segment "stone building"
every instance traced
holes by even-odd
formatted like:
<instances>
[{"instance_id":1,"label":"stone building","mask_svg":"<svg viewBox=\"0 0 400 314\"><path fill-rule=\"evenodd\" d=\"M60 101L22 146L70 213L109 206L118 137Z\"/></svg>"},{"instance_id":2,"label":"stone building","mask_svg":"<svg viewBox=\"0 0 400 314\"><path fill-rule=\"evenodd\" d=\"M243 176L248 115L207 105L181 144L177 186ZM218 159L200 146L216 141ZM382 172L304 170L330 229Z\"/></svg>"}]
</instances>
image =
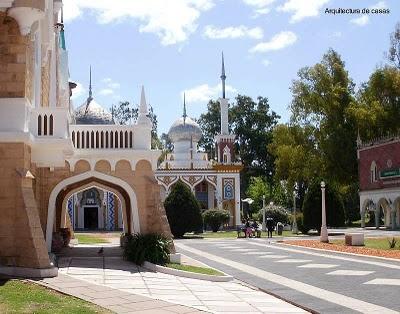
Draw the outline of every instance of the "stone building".
<instances>
[{"instance_id":1,"label":"stone building","mask_svg":"<svg viewBox=\"0 0 400 314\"><path fill-rule=\"evenodd\" d=\"M151 120L147 117L148 111L143 88L141 94L139 114L136 124L123 126L107 123L99 124L99 120L86 120L83 124L79 114L81 107L74 113L70 97L74 84L69 82L68 55L63 23L59 18L62 5L61 0L0 0L0 210L0 273L12 275L41 277L57 275L57 269L51 265L48 253L51 249L53 234L63 227L71 228L71 203L70 199L96 190L100 193L93 200L99 203L105 190L119 200L121 209L121 225L125 233L140 233L157 232L170 236L170 230L160 198L160 188L155 177L160 151L151 149ZM84 116L97 115L100 111L90 94L85 106ZM87 195L85 204L76 204L85 207L91 196ZM91 208L87 215L97 216ZM97 217L99 227L101 213ZM103 115L100 122L105 122ZM79 213L77 221L79 227Z\"/></svg>"},{"instance_id":2,"label":"stone building","mask_svg":"<svg viewBox=\"0 0 400 314\"><path fill-rule=\"evenodd\" d=\"M164 199L170 192L173 185L179 180L186 184L195 195L200 203L202 209L217 208L228 210L231 214L230 226L236 226L241 224L240 209L240 172L242 169L242 163L235 157L234 147L235 135L229 133L228 122L228 100L225 96L225 83L226 77L225 72L224 59L222 55L222 71L221 75L222 85L222 96L219 100L221 119L221 127L220 132L215 138L215 147L216 155L215 159L209 160L207 153L198 150L198 143L202 136L202 132L198 124L193 120L187 116L185 98L184 101L184 108L182 117L177 119L172 125L168 134L173 146L173 151L167 154L164 161L161 164L155 174L156 178L161 186L162 199Z\"/></svg>"},{"instance_id":3,"label":"stone building","mask_svg":"<svg viewBox=\"0 0 400 314\"><path fill-rule=\"evenodd\" d=\"M394 229L400 227L400 137L396 136L389 137L375 140L368 142L363 142L358 138L358 148L357 153L359 162L360 204L360 210L362 227L365 227L365 217L367 211L375 213L375 226L378 228L380 224L379 220L383 215L384 226Z\"/></svg>"}]
</instances>

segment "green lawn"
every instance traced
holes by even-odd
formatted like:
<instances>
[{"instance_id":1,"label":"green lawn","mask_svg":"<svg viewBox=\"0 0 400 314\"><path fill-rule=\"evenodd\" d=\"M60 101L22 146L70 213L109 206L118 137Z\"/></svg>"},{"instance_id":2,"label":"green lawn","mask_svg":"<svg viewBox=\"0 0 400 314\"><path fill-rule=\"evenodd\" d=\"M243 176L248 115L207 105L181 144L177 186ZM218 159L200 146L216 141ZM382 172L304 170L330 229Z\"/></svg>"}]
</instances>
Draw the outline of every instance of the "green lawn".
<instances>
[{"instance_id":1,"label":"green lawn","mask_svg":"<svg viewBox=\"0 0 400 314\"><path fill-rule=\"evenodd\" d=\"M8 281L0 281L0 313L28 313L43 314L66 313L73 314L106 313L111 313L111 312L88 302L69 296L67 296L57 292L35 284L14 280Z\"/></svg>"},{"instance_id":2,"label":"green lawn","mask_svg":"<svg viewBox=\"0 0 400 314\"><path fill-rule=\"evenodd\" d=\"M365 238L365 247L377 249L386 250L394 250L389 248L389 241L393 238L389 237L391 238ZM394 249L400 249L400 237L394 237L397 241L396 246ZM337 244L343 244L344 246L344 240L333 240L332 243Z\"/></svg>"},{"instance_id":3,"label":"green lawn","mask_svg":"<svg viewBox=\"0 0 400 314\"><path fill-rule=\"evenodd\" d=\"M224 231L212 232L208 231L203 233L198 234L194 234L190 233L185 234L185 237L189 237L208 238L237 238L237 231L233 230L234 231ZM294 234L290 231L283 231L283 232L282 236L287 237L295 237L306 236L304 235L299 233L298 235ZM265 238L267 237L267 232L262 232L262 237ZM273 237L279 236L273 232ZM243 233L241 233L241 236L243 236Z\"/></svg>"},{"instance_id":4,"label":"green lawn","mask_svg":"<svg viewBox=\"0 0 400 314\"><path fill-rule=\"evenodd\" d=\"M109 241L107 239L96 236L85 234L83 234L75 233L75 238L78 239L78 243L81 244L94 244L109 243Z\"/></svg>"},{"instance_id":5,"label":"green lawn","mask_svg":"<svg viewBox=\"0 0 400 314\"><path fill-rule=\"evenodd\" d=\"M167 267L179 270L181 270L196 273L210 275L222 276L225 275L217 270L211 268L194 266L188 265L179 264L175 263L170 263L166 264L166 268Z\"/></svg>"}]
</instances>

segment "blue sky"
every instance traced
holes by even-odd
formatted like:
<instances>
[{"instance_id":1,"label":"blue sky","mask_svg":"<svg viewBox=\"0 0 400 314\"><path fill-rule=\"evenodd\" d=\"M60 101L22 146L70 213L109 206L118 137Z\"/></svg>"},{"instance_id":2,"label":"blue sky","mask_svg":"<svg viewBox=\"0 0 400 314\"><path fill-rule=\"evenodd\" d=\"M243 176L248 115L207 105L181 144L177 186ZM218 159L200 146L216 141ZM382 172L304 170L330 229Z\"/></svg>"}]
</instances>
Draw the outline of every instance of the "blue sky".
<instances>
[{"instance_id":1,"label":"blue sky","mask_svg":"<svg viewBox=\"0 0 400 314\"><path fill-rule=\"evenodd\" d=\"M189 116L196 118L205 111L208 99L220 97L221 51L224 51L227 80L227 94L232 100L237 93L256 97L260 95L268 98L272 109L280 115L282 123L288 121L289 115L287 108L291 100L290 86L299 69L319 62L326 51L331 47L339 52L344 60L351 76L357 84L367 80L371 72L385 62L384 53L389 47L389 35L400 20L400 6L397 0L179 0L64 0L65 27L71 79L78 83L73 99L75 107L79 106L87 96L89 77L89 65L92 65L94 99L106 108L123 100L127 100L134 104L139 102L141 84L145 86L147 100L153 106L159 120L159 132L167 132L172 122L182 114L182 94L185 90ZM325 8L361 9L366 8L389 8L390 14L325 14Z\"/></svg>"}]
</instances>

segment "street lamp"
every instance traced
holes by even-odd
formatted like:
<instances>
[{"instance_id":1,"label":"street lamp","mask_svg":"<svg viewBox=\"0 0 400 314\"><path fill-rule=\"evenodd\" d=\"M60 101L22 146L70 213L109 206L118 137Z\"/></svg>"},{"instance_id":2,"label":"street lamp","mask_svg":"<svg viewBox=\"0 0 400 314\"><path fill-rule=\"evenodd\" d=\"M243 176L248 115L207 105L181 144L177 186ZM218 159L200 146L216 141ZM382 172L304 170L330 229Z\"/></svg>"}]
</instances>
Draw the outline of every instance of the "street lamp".
<instances>
[{"instance_id":1,"label":"street lamp","mask_svg":"<svg viewBox=\"0 0 400 314\"><path fill-rule=\"evenodd\" d=\"M265 232L266 230L266 226L265 211L265 195L263 195L263 200L262 204L263 208L263 216L262 227L262 231Z\"/></svg>"},{"instance_id":2,"label":"street lamp","mask_svg":"<svg viewBox=\"0 0 400 314\"><path fill-rule=\"evenodd\" d=\"M298 230L296 218L296 190L294 187L293 196L293 220L292 229L292 233L297 234L298 232Z\"/></svg>"},{"instance_id":3,"label":"street lamp","mask_svg":"<svg viewBox=\"0 0 400 314\"><path fill-rule=\"evenodd\" d=\"M322 201L322 221L320 235L320 242L321 242L329 243L328 234L326 222L326 216L325 197L325 183L323 180L321 183Z\"/></svg>"}]
</instances>

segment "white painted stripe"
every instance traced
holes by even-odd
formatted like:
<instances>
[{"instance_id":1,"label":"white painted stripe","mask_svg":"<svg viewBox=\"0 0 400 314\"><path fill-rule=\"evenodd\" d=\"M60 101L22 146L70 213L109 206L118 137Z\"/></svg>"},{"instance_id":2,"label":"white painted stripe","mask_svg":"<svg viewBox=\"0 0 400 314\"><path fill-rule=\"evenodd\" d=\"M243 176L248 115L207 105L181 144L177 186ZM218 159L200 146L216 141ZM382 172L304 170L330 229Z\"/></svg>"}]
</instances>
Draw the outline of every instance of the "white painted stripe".
<instances>
[{"instance_id":1,"label":"white painted stripe","mask_svg":"<svg viewBox=\"0 0 400 314\"><path fill-rule=\"evenodd\" d=\"M279 260L274 262L281 263L308 263L312 261L313 260L299 259L282 259L284 260Z\"/></svg>"},{"instance_id":2,"label":"white painted stripe","mask_svg":"<svg viewBox=\"0 0 400 314\"><path fill-rule=\"evenodd\" d=\"M255 252L258 250L254 249L233 249L230 251L237 252Z\"/></svg>"},{"instance_id":3,"label":"white painted stripe","mask_svg":"<svg viewBox=\"0 0 400 314\"><path fill-rule=\"evenodd\" d=\"M334 275L351 276L362 276L371 274L375 272L376 271L368 271L350 270L337 270L327 273L327 275Z\"/></svg>"},{"instance_id":4,"label":"white painted stripe","mask_svg":"<svg viewBox=\"0 0 400 314\"><path fill-rule=\"evenodd\" d=\"M296 267L303 268L313 268L320 269L331 268L338 267L338 265L330 264L325 264L322 263L318 264L310 264L300 265Z\"/></svg>"},{"instance_id":5,"label":"white painted stripe","mask_svg":"<svg viewBox=\"0 0 400 314\"><path fill-rule=\"evenodd\" d=\"M264 256L259 256L258 258L276 259L280 259L288 257L287 255L266 255Z\"/></svg>"},{"instance_id":6,"label":"white painted stripe","mask_svg":"<svg viewBox=\"0 0 400 314\"><path fill-rule=\"evenodd\" d=\"M180 243L175 243L175 245L182 249L202 257L224 264L228 266L269 281L301 292L332 303L358 311L362 313L374 314L379 313L394 314L399 312L384 307L360 300L323 289L304 283L291 279L244 264L233 261L195 249Z\"/></svg>"},{"instance_id":7,"label":"white painted stripe","mask_svg":"<svg viewBox=\"0 0 400 314\"><path fill-rule=\"evenodd\" d=\"M273 245L254 243L250 243L253 245L260 246L266 248L270 248L292 252L310 255L315 256L324 257L333 259L349 261L353 262L366 264L378 266L395 269L399 269L400 271L400 265L396 265L382 262L374 261L362 260L354 258L335 255L326 254L313 252L310 252L306 250L297 249L295 248L285 247L278 245ZM333 252L331 253L336 253L340 254L340 252L331 251ZM368 258L368 256L364 255L362 256Z\"/></svg>"},{"instance_id":8,"label":"white painted stripe","mask_svg":"<svg viewBox=\"0 0 400 314\"><path fill-rule=\"evenodd\" d=\"M250 252L246 253L246 255L263 255L266 253L262 252Z\"/></svg>"},{"instance_id":9,"label":"white painted stripe","mask_svg":"<svg viewBox=\"0 0 400 314\"><path fill-rule=\"evenodd\" d=\"M400 286L400 279L393 279L381 278L377 278L370 281L363 283L366 284L383 285L391 285Z\"/></svg>"}]
</instances>

